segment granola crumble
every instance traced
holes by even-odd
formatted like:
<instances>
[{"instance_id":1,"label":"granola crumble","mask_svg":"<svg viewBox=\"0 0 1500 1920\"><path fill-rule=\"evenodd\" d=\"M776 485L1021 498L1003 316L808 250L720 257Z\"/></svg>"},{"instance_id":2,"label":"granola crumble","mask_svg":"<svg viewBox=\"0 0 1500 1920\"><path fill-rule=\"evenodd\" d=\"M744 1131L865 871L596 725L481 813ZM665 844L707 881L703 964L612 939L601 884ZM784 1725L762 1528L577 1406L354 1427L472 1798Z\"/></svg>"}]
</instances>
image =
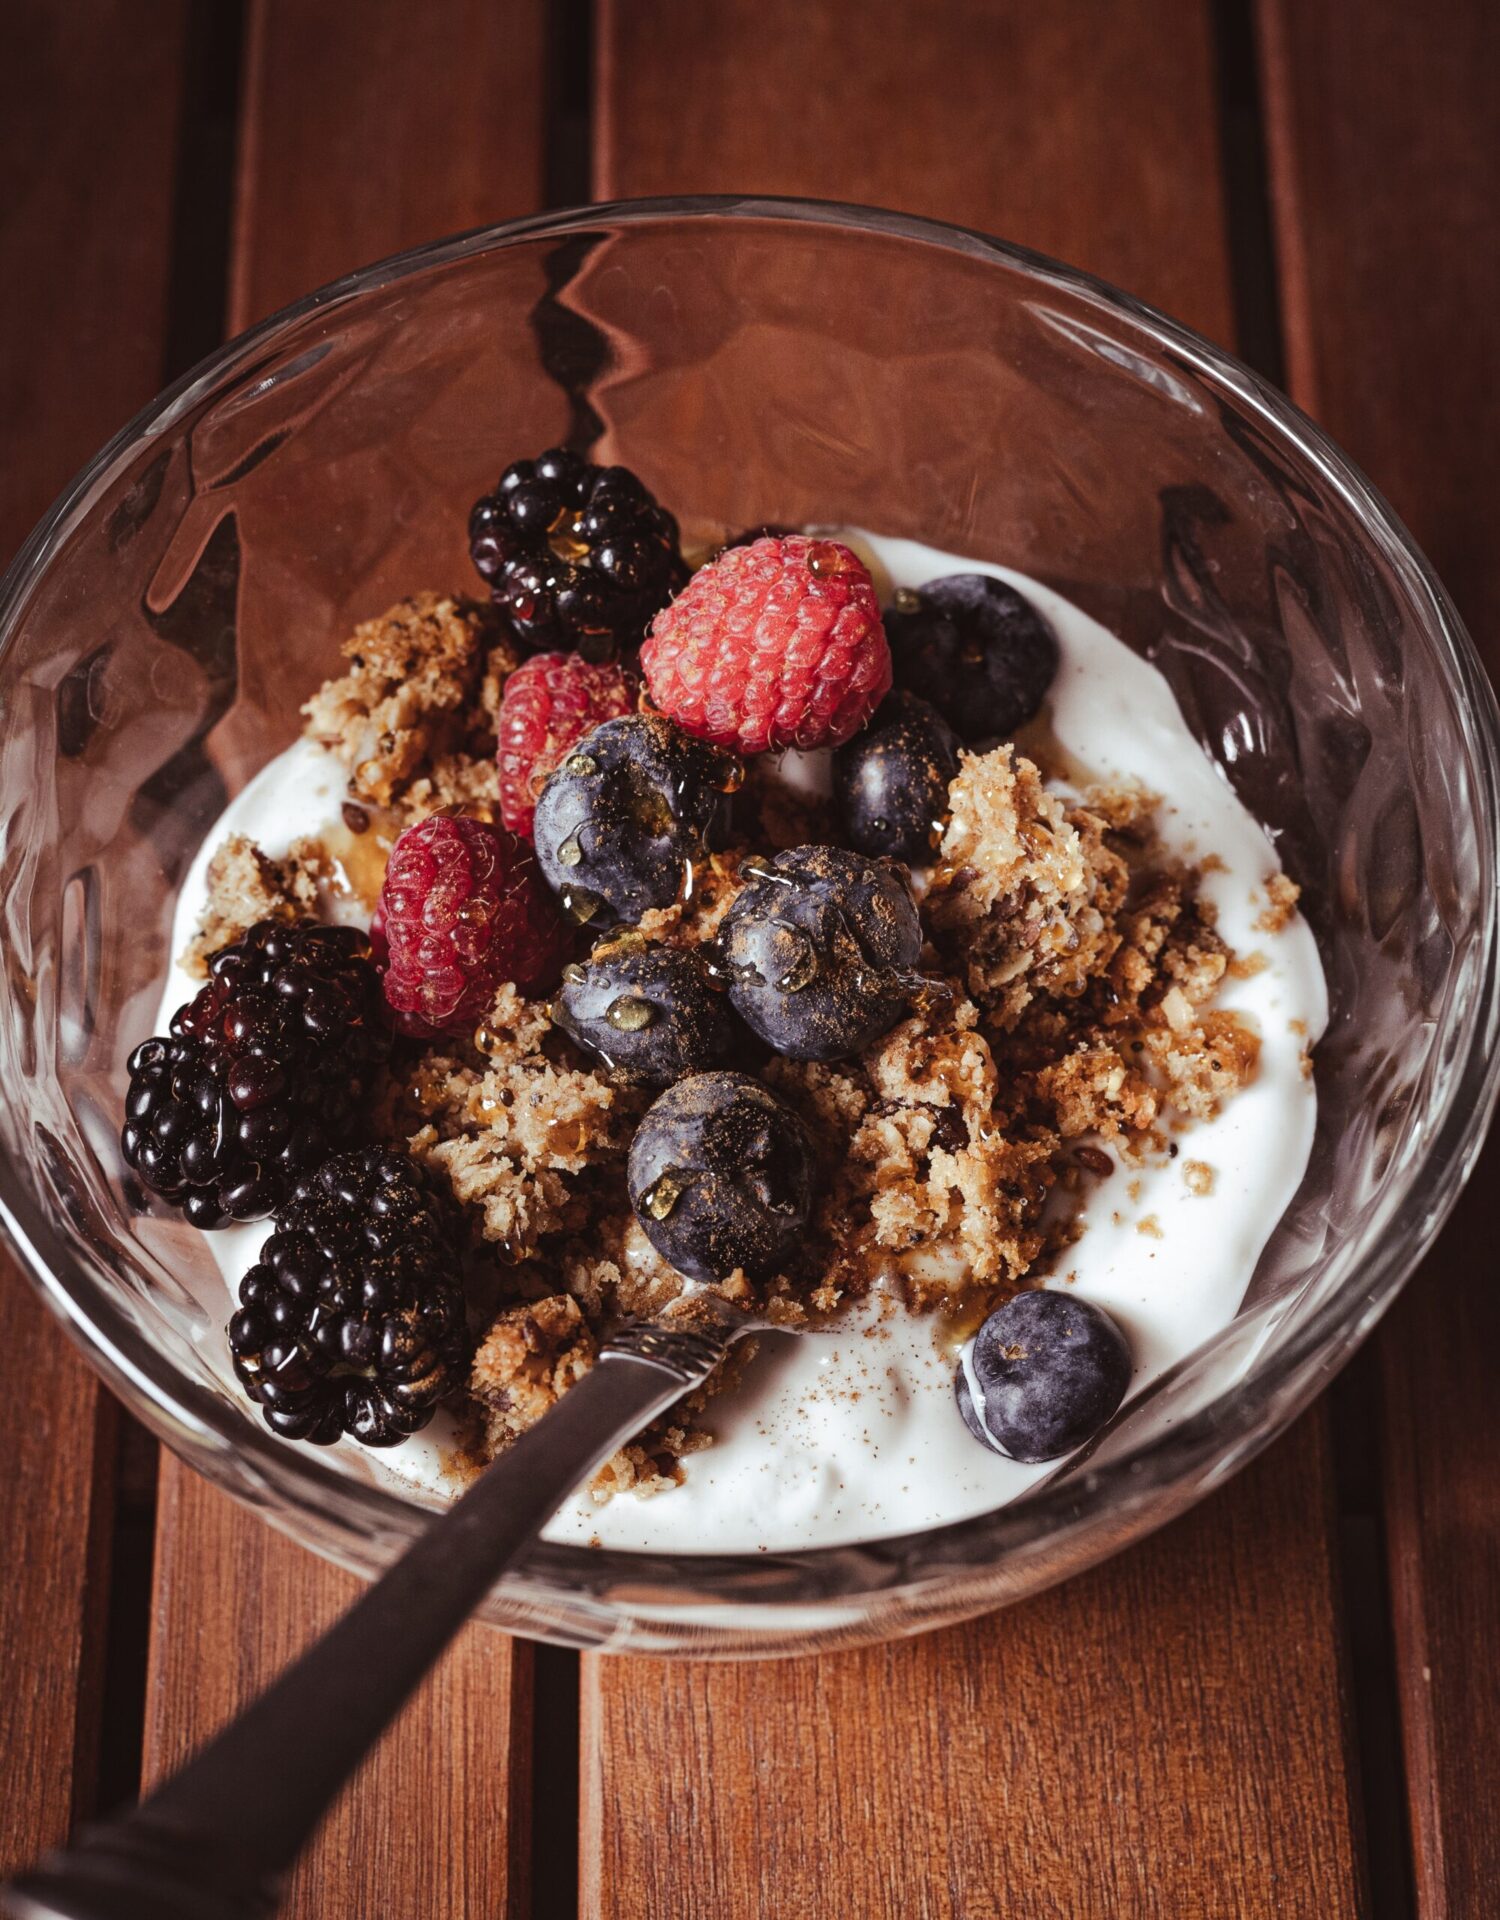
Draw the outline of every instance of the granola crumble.
<instances>
[{"instance_id":1,"label":"granola crumble","mask_svg":"<svg viewBox=\"0 0 1500 1920\"><path fill-rule=\"evenodd\" d=\"M1273 934L1284 930L1294 918L1300 896L1300 887L1283 873L1273 873L1263 882L1268 904L1254 923L1257 930Z\"/></svg>"},{"instance_id":2,"label":"granola crumble","mask_svg":"<svg viewBox=\"0 0 1500 1920\"><path fill-rule=\"evenodd\" d=\"M493 626L485 609L456 597L427 591L398 603L381 616L360 624L342 648L349 665L342 676L328 681L304 707L308 735L335 755L348 773L350 796L418 818L444 806L498 802L494 757L494 718L504 677L521 657Z\"/></svg>"},{"instance_id":3,"label":"granola crumble","mask_svg":"<svg viewBox=\"0 0 1500 1920\"><path fill-rule=\"evenodd\" d=\"M291 921L317 914L321 887L329 877L328 855L321 841L312 837L296 840L282 859L273 859L244 834L230 835L211 857L207 871L207 903L196 934L179 960L190 977L207 978L209 958L263 920Z\"/></svg>"}]
</instances>

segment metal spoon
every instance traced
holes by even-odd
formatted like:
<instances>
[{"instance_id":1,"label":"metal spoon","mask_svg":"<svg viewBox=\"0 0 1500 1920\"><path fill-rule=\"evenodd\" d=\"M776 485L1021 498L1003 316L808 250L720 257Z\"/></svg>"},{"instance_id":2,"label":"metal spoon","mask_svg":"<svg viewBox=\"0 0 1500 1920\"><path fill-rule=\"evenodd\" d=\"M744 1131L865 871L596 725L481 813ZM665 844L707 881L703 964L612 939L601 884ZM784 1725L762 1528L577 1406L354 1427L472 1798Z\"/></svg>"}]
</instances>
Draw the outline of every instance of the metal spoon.
<instances>
[{"instance_id":1,"label":"metal spoon","mask_svg":"<svg viewBox=\"0 0 1500 1920\"><path fill-rule=\"evenodd\" d=\"M335 1798L425 1674L501 1575L517 1561L564 1499L617 1449L707 1375L732 1343L755 1324L712 1293L700 1291L654 1323L627 1327L601 1348L595 1364L536 1426L524 1433L347 1613L261 1696L139 1807L83 1831L75 1842L0 1890L5 1910L17 1920L261 1920L274 1912L285 1873Z\"/></svg>"}]
</instances>

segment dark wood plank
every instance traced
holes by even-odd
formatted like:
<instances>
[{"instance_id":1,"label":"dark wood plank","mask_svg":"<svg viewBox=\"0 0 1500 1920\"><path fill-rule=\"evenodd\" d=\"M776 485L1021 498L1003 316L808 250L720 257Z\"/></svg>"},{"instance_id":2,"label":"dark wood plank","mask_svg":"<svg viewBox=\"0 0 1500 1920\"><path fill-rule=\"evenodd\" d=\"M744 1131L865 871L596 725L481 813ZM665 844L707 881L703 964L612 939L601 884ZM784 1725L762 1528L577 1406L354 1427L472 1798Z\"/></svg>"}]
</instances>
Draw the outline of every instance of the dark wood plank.
<instances>
[{"instance_id":1,"label":"dark wood plank","mask_svg":"<svg viewBox=\"0 0 1500 1920\"><path fill-rule=\"evenodd\" d=\"M1268 0L1262 11L1270 149L1292 391L1369 470L1417 536L1466 617L1493 676L1500 677L1500 439L1493 430L1500 363L1500 259L1494 232L1500 201L1500 128L1492 82L1500 57L1500 14L1485 0L1462 0L1433 11L1377 0L1353 11L1333 0ZM1500 1348L1500 1294L1494 1286L1494 1196L1500 1175L1500 1144L1492 1143L1444 1240L1377 1336L1384 1395L1388 1538L1419 1906L1425 1920L1453 1920L1491 1910L1500 1880L1500 1440L1493 1417L1494 1355Z\"/></svg>"},{"instance_id":2,"label":"dark wood plank","mask_svg":"<svg viewBox=\"0 0 1500 1920\"><path fill-rule=\"evenodd\" d=\"M1144 1546L1042 1598L956 1629L851 1654L759 1666L584 1660L584 1913L616 1920L674 1920L711 1912L728 1920L785 1912L805 1920L962 1915L967 1920L1188 1915L1357 1914L1339 1705L1329 1652L1327 1533L1322 1514L1323 1443L1315 1417L1225 1493Z\"/></svg>"},{"instance_id":3,"label":"dark wood plank","mask_svg":"<svg viewBox=\"0 0 1500 1920\"><path fill-rule=\"evenodd\" d=\"M292 1877L283 1911L288 1916L484 1916L499 1920L528 1913L530 1666L504 1635L476 1625L467 1629L342 1800ZM361 1584L287 1541L174 1460L163 1467L160 1492L158 1560L145 1744L146 1778L167 1772L250 1699L357 1596Z\"/></svg>"},{"instance_id":4,"label":"dark wood plank","mask_svg":"<svg viewBox=\"0 0 1500 1920\"><path fill-rule=\"evenodd\" d=\"M160 384L169 274L171 187L183 55L184 5L163 0L149 36L139 33L139 10L121 0L17 0L0 26L0 299L4 304L5 353L0 356L0 563L8 559L67 479ZM6 1568L0 1587L0 1749L9 1761L0 1800L0 1873L59 1839L91 1799L107 1583L114 1409L7 1256L0 1256L0 1538Z\"/></svg>"},{"instance_id":5,"label":"dark wood plank","mask_svg":"<svg viewBox=\"0 0 1500 1920\"><path fill-rule=\"evenodd\" d=\"M230 320L235 328L347 269L423 239L533 207L541 194L542 0L517 0L503 9L467 0L422 6L262 0L252 9ZM335 1812L295 1875L285 1911L292 1917L366 1913L519 1916L529 1910L528 1821L531 1669L528 1650L487 1629L469 1630ZM146 1752L148 1778L170 1768L276 1672L354 1596L355 1585L169 1460L163 1463Z\"/></svg>"},{"instance_id":6,"label":"dark wood plank","mask_svg":"<svg viewBox=\"0 0 1500 1920\"><path fill-rule=\"evenodd\" d=\"M602 0L599 10L596 190L601 196L706 192L766 192L854 200L971 225L1055 255L1141 294L1222 341L1230 337L1231 317L1217 161L1209 9L1198 0L1122 0L1106 9L1080 1L1040 6L1021 0L867 0L862 6L804 6L793 0L722 0L707 9L681 0Z\"/></svg>"},{"instance_id":7,"label":"dark wood plank","mask_svg":"<svg viewBox=\"0 0 1500 1920\"><path fill-rule=\"evenodd\" d=\"M139 7L126 0L12 0L0 24L0 282L6 349L0 360L0 441L6 452L0 479L0 554L7 560L66 481L161 385L169 284L173 176L179 121L187 0L166 0L153 11L151 33L142 33Z\"/></svg>"},{"instance_id":8,"label":"dark wood plank","mask_svg":"<svg viewBox=\"0 0 1500 1920\"><path fill-rule=\"evenodd\" d=\"M246 111L242 132L231 303L237 326L247 325L345 271L446 234L535 211L544 198L545 6L538 0L444 0L416 6L393 0L351 6L347 0L253 0L247 46Z\"/></svg>"},{"instance_id":9,"label":"dark wood plank","mask_svg":"<svg viewBox=\"0 0 1500 1920\"><path fill-rule=\"evenodd\" d=\"M1357 1913L1361 1867L1340 1690L1341 1624L1334 1567L1325 1416L1316 1412L1237 1483L1162 1535L1057 1593L974 1626L859 1655L757 1668L653 1667L586 1657L583 1864L590 1916L908 1915ZM1103 9L1081 0L1039 7L942 4L911 14L882 0L852 15L773 0L687 13L667 0L607 0L602 17L599 189L618 194L730 187L870 200L958 219L1080 261L1225 338L1231 309L1207 8L1189 3Z\"/></svg>"}]
</instances>

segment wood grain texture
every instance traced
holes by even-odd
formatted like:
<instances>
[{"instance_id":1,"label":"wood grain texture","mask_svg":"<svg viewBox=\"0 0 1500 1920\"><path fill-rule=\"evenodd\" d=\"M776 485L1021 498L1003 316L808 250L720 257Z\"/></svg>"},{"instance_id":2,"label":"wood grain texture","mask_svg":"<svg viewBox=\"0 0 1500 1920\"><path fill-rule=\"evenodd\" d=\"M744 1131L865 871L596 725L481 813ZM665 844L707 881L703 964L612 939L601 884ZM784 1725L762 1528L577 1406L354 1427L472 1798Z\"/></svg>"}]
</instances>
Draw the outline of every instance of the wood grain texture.
<instances>
[{"instance_id":1,"label":"wood grain texture","mask_svg":"<svg viewBox=\"0 0 1500 1920\"><path fill-rule=\"evenodd\" d=\"M1500 14L1485 0L1457 0L1434 11L1378 0L1352 11L1333 0L1269 0L1260 14L1291 390L1364 465L1412 529L1464 614L1493 677L1500 678L1500 436L1494 431L1500 398L1500 128L1492 82L1500 57ZM1494 1285L1494 1196L1500 1175L1500 1142L1492 1142L1450 1228L1377 1337L1386 1415L1387 1526L1419 1908L1424 1920L1455 1920L1492 1910L1500 1880L1500 1440L1493 1417L1494 1355L1500 1348L1500 1295Z\"/></svg>"},{"instance_id":2,"label":"wood grain texture","mask_svg":"<svg viewBox=\"0 0 1500 1920\"><path fill-rule=\"evenodd\" d=\"M11 0L0 17L0 318L6 348L0 359L0 443L6 451L0 479L0 558L7 561L64 483L161 385L169 281L173 176L179 125L186 0L167 0L153 9L151 32L140 32L140 8L129 0Z\"/></svg>"},{"instance_id":3,"label":"wood grain texture","mask_svg":"<svg viewBox=\"0 0 1500 1920\"><path fill-rule=\"evenodd\" d=\"M1155 1539L1052 1595L989 1620L918 1641L810 1664L696 1669L585 1658L584 1912L614 1920L760 1915L965 1916L1356 1914L1360 1909L1360 1843L1346 1751L1325 1418L1316 1412L1232 1487ZM598 175L600 191L768 190L893 204L977 225L1089 266L1224 338L1231 308L1207 9L1194 4L1108 8L1074 0L1038 7L941 4L912 13L885 0L857 9L728 4L689 20L674 0L605 0L601 30Z\"/></svg>"},{"instance_id":4,"label":"wood grain texture","mask_svg":"<svg viewBox=\"0 0 1500 1920\"><path fill-rule=\"evenodd\" d=\"M600 0L595 190L602 196L714 192L806 195L888 206L982 229L1090 269L1225 341L1232 329L1216 142L1209 9L1198 0L1120 0L1115 4L1021 0L868 0L807 6L799 0L723 0L709 9L687 0Z\"/></svg>"},{"instance_id":5,"label":"wood grain texture","mask_svg":"<svg viewBox=\"0 0 1500 1920\"><path fill-rule=\"evenodd\" d=\"M585 1658L585 1914L617 1920L745 1920L780 1912L808 1920L947 1920L1081 1920L1081 1916L1353 1916L1358 1913L1336 1681L1329 1659L1323 1429L1315 1416L1225 1492L1143 1547L1037 1600L956 1629L847 1655L769 1665L689 1666Z\"/></svg>"},{"instance_id":6,"label":"wood grain texture","mask_svg":"<svg viewBox=\"0 0 1500 1920\"><path fill-rule=\"evenodd\" d=\"M504 1636L478 1626L467 1629L385 1740L294 1872L283 1911L289 1920L361 1920L376 1913L418 1920L506 1920L527 1914L529 1806L530 1668ZM170 1770L253 1696L357 1596L361 1584L292 1544L175 1461L168 1461L161 1478L157 1583L144 1756L147 1781Z\"/></svg>"},{"instance_id":7,"label":"wood grain texture","mask_svg":"<svg viewBox=\"0 0 1500 1920\"><path fill-rule=\"evenodd\" d=\"M0 1791L0 1876L62 1839L75 1818L91 1810L108 1579L113 1408L8 1254L0 1251L0 1444L6 1467L0 1486L0 1547L7 1573L0 1583L0 1645L4 1666L0 1695L0 1752L25 1763L6 1766Z\"/></svg>"},{"instance_id":8,"label":"wood grain texture","mask_svg":"<svg viewBox=\"0 0 1500 1920\"><path fill-rule=\"evenodd\" d=\"M0 566L76 470L160 385L169 273L171 187L178 118L185 7L167 0L155 11L152 34L140 35L138 9L117 0L15 0L0 21L0 367ZM59 1839L90 1803L108 1574L113 1408L7 1255L0 1254L0 1544L6 1572L0 1582L0 1752L7 1760L0 1800L0 1873Z\"/></svg>"},{"instance_id":9,"label":"wood grain texture","mask_svg":"<svg viewBox=\"0 0 1500 1920\"><path fill-rule=\"evenodd\" d=\"M251 0L231 300L237 326L245 326L338 275L400 250L461 230L536 211L544 196L545 7L542 0L379 0L353 7L344 0Z\"/></svg>"},{"instance_id":10,"label":"wood grain texture","mask_svg":"<svg viewBox=\"0 0 1500 1920\"><path fill-rule=\"evenodd\" d=\"M360 5L263 0L252 8L230 318L232 329L347 269L415 242L535 206L541 176L542 4L499 7L454 0L412 8L397 0ZM529 1911L530 1653L490 1630L473 1628L458 1642L332 1816L294 1876L285 1910L290 1920L372 1915L510 1917ZM357 1583L270 1530L170 1458L162 1469L145 1762L149 1778L173 1766L267 1681L354 1597Z\"/></svg>"}]
</instances>

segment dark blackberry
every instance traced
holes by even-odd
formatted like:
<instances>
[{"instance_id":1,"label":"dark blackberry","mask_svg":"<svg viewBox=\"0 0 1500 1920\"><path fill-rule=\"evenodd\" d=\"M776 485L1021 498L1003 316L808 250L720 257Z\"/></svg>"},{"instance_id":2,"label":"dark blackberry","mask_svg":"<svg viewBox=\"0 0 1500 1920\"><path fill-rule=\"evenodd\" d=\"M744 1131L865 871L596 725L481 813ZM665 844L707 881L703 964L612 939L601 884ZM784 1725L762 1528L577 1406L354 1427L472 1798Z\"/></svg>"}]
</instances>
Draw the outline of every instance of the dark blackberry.
<instances>
[{"instance_id":1,"label":"dark blackberry","mask_svg":"<svg viewBox=\"0 0 1500 1920\"><path fill-rule=\"evenodd\" d=\"M929 702L900 690L883 702L867 729L838 750L834 757L834 793L850 845L865 856L890 856L913 865L931 865L948 811L948 790L959 769L959 742L952 728Z\"/></svg>"},{"instance_id":2,"label":"dark blackberry","mask_svg":"<svg viewBox=\"0 0 1500 1920\"><path fill-rule=\"evenodd\" d=\"M884 621L896 683L931 703L967 744L985 744L1008 738L1039 710L1059 667L1060 651L1053 628L1031 602L1006 583L989 575L957 574L930 581L919 590L900 589Z\"/></svg>"},{"instance_id":3,"label":"dark blackberry","mask_svg":"<svg viewBox=\"0 0 1500 1920\"><path fill-rule=\"evenodd\" d=\"M455 1204L403 1153L380 1146L337 1153L291 1191L255 1264L239 1284L240 1308L229 1322L228 1337L237 1377L272 1429L284 1437L326 1445L346 1433L369 1446L395 1445L427 1424L443 1395L460 1382L471 1350L460 1281Z\"/></svg>"},{"instance_id":4,"label":"dark blackberry","mask_svg":"<svg viewBox=\"0 0 1500 1920\"><path fill-rule=\"evenodd\" d=\"M627 1183L634 1214L658 1253L684 1277L702 1281L724 1280L738 1268L751 1278L766 1277L784 1260L806 1227L812 1209L814 1164L810 1141L801 1119L764 1085L740 1073L719 1071L694 1075L667 1089L648 1110L633 1140L628 1157Z\"/></svg>"},{"instance_id":5,"label":"dark blackberry","mask_svg":"<svg viewBox=\"0 0 1500 1920\"><path fill-rule=\"evenodd\" d=\"M922 947L921 925L903 870L891 861L871 860L841 847L807 846L778 854L771 862L744 862L739 871L746 883L727 913L717 945L735 1011L766 1045L791 1058L825 1061L846 1057L879 1039L903 1015L919 982L913 971Z\"/></svg>"},{"instance_id":6,"label":"dark blackberry","mask_svg":"<svg viewBox=\"0 0 1500 1920\"><path fill-rule=\"evenodd\" d=\"M664 1086L687 1075L723 1065L734 1050L735 1026L724 991L695 949L647 945L640 934L629 934L599 946L586 964L566 967L552 1015L558 1027L622 1078L638 1084Z\"/></svg>"},{"instance_id":7,"label":"dark blackberry","mask_svg":"<svg viewBox=\"0 0 1500 1920\"><path fill-rule=\"evenodd\" d=\"M715 839L727 813L727 797L741 783L741 769L730 756L677 730L659 714L641 713L606 721L578 742L547 779L534 810L533 836L537 861L568 915L593 931L638 921L647 910L672 904L689 880L691 865Z\"/></svg>"},{"instance_id":8,"label":"dark blackberry","mask_svg":"<svg viewBox=\"0 0 1500 1920\"><path fill-rule=\"evenodd\" d=\"M469 525L471 558L521 642L534 650L575 649L590 660L601 660L639 644L653 615L684 585L689 574L679 550L677 524L628 468L594 466L567 448L554 448L533 459L514 462L501 476L495 491L476 501Z\"/></svg>"},{"instance_id":9,"label":"dark blackberry","mask_svg":"<svg viewBox=\"0 0 1500 1920\"><path fill-rule=\"evenodd\" d=\"M130 1084L121 1141L124 1157L148 1188L181 1209L191 1224L206 1229L270 1215L299 1177L310 1172L333 1150L361 1136L391 1040L381 986L367 935L355 928L266 921L214 956L207 985L171 1019L169 1034L143 1041L128 1061Z\"/></svg>"}]
</instances>

